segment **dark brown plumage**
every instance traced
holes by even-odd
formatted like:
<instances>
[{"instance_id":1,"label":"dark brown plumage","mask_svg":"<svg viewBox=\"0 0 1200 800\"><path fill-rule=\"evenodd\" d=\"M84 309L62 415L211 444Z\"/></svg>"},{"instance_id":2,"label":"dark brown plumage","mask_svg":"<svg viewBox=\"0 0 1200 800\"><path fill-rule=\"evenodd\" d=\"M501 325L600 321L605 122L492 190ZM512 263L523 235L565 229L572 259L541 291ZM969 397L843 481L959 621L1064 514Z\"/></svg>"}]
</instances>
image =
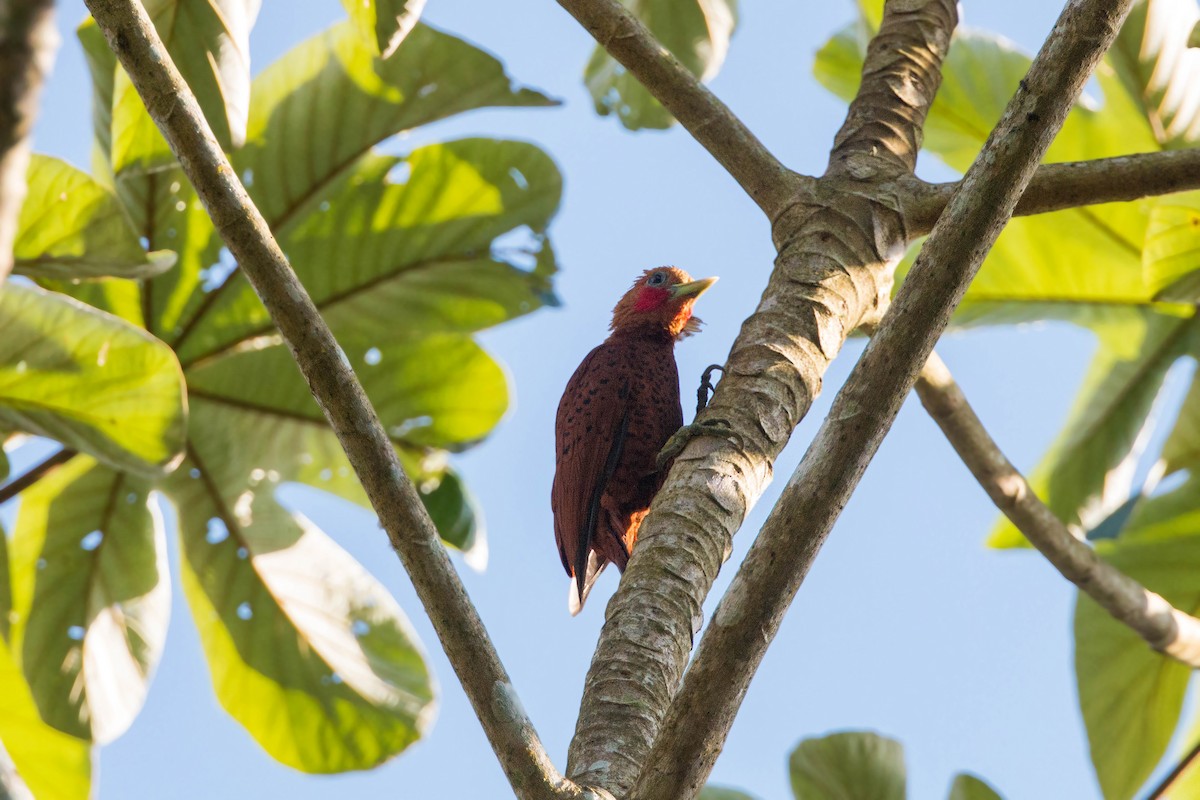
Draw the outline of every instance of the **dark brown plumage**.
<instances>
[{"instance_id":1,"label":"dark brown plumage","mask_svg":"<svg viewBox=\"0 0 1200 800\"><path fill-rule=\"evenodd\" d=\"M569 380L558 408L556 423L556 469L551 498L556 539L564 568L572 579L569 609L578 614L597 576L610 561L624 570L644 516L665 475L656 470L656 455L683 423L674 342L698 330L700 321L691 315L695 299L717 279L694 281L682 270L670 266L645 271L615 306L609 338L589 353Z\"/></svg>"}]
</instances>

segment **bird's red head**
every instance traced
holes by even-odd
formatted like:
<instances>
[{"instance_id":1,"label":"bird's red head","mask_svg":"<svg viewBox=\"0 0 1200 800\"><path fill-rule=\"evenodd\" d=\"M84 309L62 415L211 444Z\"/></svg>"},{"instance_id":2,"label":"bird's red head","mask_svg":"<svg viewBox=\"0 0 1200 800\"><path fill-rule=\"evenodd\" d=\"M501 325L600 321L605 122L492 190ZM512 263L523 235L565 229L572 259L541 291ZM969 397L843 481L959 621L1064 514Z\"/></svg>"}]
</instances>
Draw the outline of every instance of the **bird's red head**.
<instances>
[{"instance_id":1,"label":"bird's red head","mask_svg":"<svg viewBox=\"0 0 1200 800\"><path fill-rule=\"evenodd\" d=\"M700 321L691 314L695 299L717 281L716 277L693 281L688 273L676 267L665 266L645 271L615 306L610 327L614 333L645 331L656 334L665 333L676 339L698 332Z\"/></svg>"}]
</instances>

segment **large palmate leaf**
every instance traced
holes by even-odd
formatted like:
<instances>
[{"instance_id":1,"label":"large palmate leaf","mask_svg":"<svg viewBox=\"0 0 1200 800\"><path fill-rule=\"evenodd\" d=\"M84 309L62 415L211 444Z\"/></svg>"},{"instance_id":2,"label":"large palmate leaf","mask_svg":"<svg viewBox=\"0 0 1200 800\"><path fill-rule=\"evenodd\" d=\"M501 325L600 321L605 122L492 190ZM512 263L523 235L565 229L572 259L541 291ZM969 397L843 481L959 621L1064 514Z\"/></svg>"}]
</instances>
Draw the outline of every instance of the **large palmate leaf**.
<instances>
[{"instance_id":1,"label":"large palmate leaf","mask_svg":"<svg viewBox=\"0 0 1200 800\"><path fill-rule=\"evenodd\" d=\"M399 752L422 735L432 715L434 687L413 632L390 594L329 537L301 516L289 514L271 498L270 484L250 490L221 450L214 447L202 452L197 448L168 483L168 491L178 507L184 559L184 585L208 660L219 700L276 760L307 772L331 772L370 768Z\"/></svg>"},{"instance_id":2,"label":"large palmate leaf","mask_svg":"<svg viewBox=\"0 0 1200 800\"><path fill-rule=\"evenodd\" d=\"M88 175L55 158L33 155L28 172L28 194L19 216L17 237L14 246L14 272L32 277L76 279L110 276L144 279L167 269L175 262L175 254L169 251L146 253L129 224L116 197Z\"/></svg>"},{"instance_id":3,"label":"large palmate leaf","mask_svg":"<svg viewBox=\"0 0 1200 800\"><path fill-rule=\"evenodd\" d=\"M792 790L797 800L850 800L869 797L873 800L906 800L906 772L902 743L872 732L853 732L838 733L802 741L791 753L788 764Z\"/></svg>"},{"instance_id":4,"label":"large palmate leaf","mask_svg":"<svg viewBox=\"0 0 1200 800\"><path fill-rule=\"evenodd\" d=\"M1029 478L1032 489L1078 536L1097 525L1129 498L1137 458L1149 415L1170 367L1182 355L1197 348L1197 324L1194 319L1130 312L1125 325L1106 324L1098 333L1100 345L1063 430ZM997 524L989 543L1000 548L1023 544L1023 535L1004 517Z\"/></svg>"},{"instance_id":5,"label":"large palmate leaf","mask_svg":"<svg viewBox=\"0 0 1200 800\"><path fill-rule=\"evenodd\" d=\"M261 0L146 0L144 5L172 59L194 94L219 142L228 150L244 142L250 102L249 34L257 15ZM112 169L119 175L127 170L147 171L174 163L170 151L124 70L118 69L112 89Z\"/></svg>"},{"instance_id":6,"label":"large palmate leaf","mask_svg":"<svg viewBox=\"0 0 1200 800\"><path fill-rule=\"evenodd\" d=\"M546 106L555 104L540 92L515 84L495 57L457 38L426 25L416 25L392 58L382 61L365 46L349 24L341 24L297 46L256 78L246 146L235 154L234 162L257 206L276 232L303 210L313 211L325 198L322 191L367 152L371 146L395 134L472 109L500 106L515 107ZM307 131L305 136L290 135L299 128Z\"/></svg>"},{"instance_id":7,"label":"large palmate leaf","mask_svg":"<svg viewBox=\"0 0 1200 800\"><path fill-rule=\"evenodd\" d=\"M342 0L348 16L365 43L385 59L392 55L406 36L416 24L425 4L425 0Z\"/></svg>"},{"instance_id":8,"label":"large palmate leaf","mask_svg":"<svg viewBox=\"0 0 1200 800\"><path fill-rule=\"evenodd\" d=\"M1195 0L1145 0L1135 4L1107 58L1133 99L1139 104L1143 117L1148 120L1158 142L1166 148L1188 147L1200 139L1200 51L1189 48L1187 38L1200 16Z\"/></svg>"},{"instance_id":9,"label":"large palmate leaf","mask_svg":"<svg viewBox=\"0 0 1200 800\"><path fill-rule=\"evenodd\" d=\"M444 486L438 481L447 474L436 449L458 449L486 435L500 419L507 405L507 384L502 370L469 336L444 334L393 342L377 349L347 342L346 350L410 474L415 478L446 541L465 550L482 543L470 496L453 475ZM189 374L193 421L193 438L228 440L230 451L226 459L240 458L236 473L247 483L265 472L275 474L276 482L299 481L366 505L367 500L285 347L279 345L240 352L193 369Z\"/></svg>"},{"instance_id":10,"label":"large palmate leaf","mask_svg":"<svg viewBox=\"0 0 1200 800\"><path fill-rule=\"evenodd\" d=\"M542 232L558 206L562 180L553 162L535 145L486 139L472 139L420 148L405 159L368 156L328 187L325 202L280 232L280 238L308 292L335 333L385 343L390 337L452 330L474 332L538 308L550 289L545 272L520 270L490 250L494 239L523 225ZM211 295L203 317L177 347L186 366L274 330L269 317L241 272L231 277L219 295ZM408 180L392 182L387 177L403 167Z\"/></svg>"},{"instance_id":11,"label":"large palmate leaf","mask_svg":"<svg viewBox=\"0 0 1200 800\"><path fill-rule=\"evenodd\" d=\"M116 468L152 473L171 467L182 448L186 417L180 368L171 350L149 335L113 317L58 294L33 287L11 284L0 290L0 425L55 438L70 447L93 455Z\"/></svg>"},{"instance_id":12,"label":"large palmate leaf","mask_svg":"<svg viewBox=\"0 0 1200 800\"><path fill-rule=\"evenodd\" d=\"M724 62L737 22L737 0L623 0L624 4L643 22L658 41L695 75L705 81L714 78ZM598 113L604 115L615 113L626 128L633 130L648 128L664 129L674 123L673 117L643 86L601 47L597 45L585 69L584 78Z\"/></svg>"},{"instance_id":13,"label":"large palmate leaf","mask_svg":"<svg viewBox=\"0 0 1200 800\"><path fill-rule=\"evenodd\" d=\"M91 787L91 758L88 743L52 728L41 720L24 678L11 656L9 646L0 638L0 741L16 769L18 778L35 798L52 798L56 800L88 800Z\"/></svg>"},{"instance_id":14,"label":"large palmate leaf","mask_svg":"<svg viewBox=\"0 0 1200 800\"><path fill-rule=\"evenodd\" d=\"M530 144L478 139L425 146L404 157L382 156L371 148L392 136L461 112L488 106L546 106L553 101L514 82L497 59L456 38L413 22L420 3L379 0L353 7L354 19L297 46L253 82L243 145L230 130L231 160L356 369L442 537L477 566L487 557L483 528L469 491L447 464L447 455L489 435L509 404L505 372L473 341L472 333L551 304L555 258L545 233L561 196L561 177L550 158ZM185 592L198 626L219 699L272 756L299 769L318 773L368 768L399 752L421 735L431 715L433 686L418 648L391 597L322 531L280 505L274 494L283 483L305 483L366 506L364 492L265 311L221 241L182 172L123 112L124 80L89 24L79 30L93 75L100 181L111 180L144 249L167 248L179 254L175 268L142 281L71 282L43 279L44 285L108 311L166 340L182 356L190 403L184 466L158 484L179 510ZM245 26L200 24L199 48L249 27ZM194 7L182 1L155 6L165 15L207 14L224 6ZM370 14L375 38L363 35Z\"/></svg>"},{"instance_id":15,"label":"large palmate leaf","mask_svg":"<svg viewBox=\"0 0 1200 800\"><path fill-rule=\"evenodd\" d=\"M149 484L104 466L80 454L23 493L13 537L14 607L16 614L13 643L43 719L52 726L81 739L107 743L123 733L141 708L152 672L162 652L169 614L170 595L162 521L149 501Z\"/></svg>"},{"instance_id":16,"label":"large palmate leaf","mask_svg":"<svg viewBox=\"0 0 1200 800\"><path fill-rule=\"evenodd\" d=\"M1106 800L1126 800L1133 797L1163 756L1178 722L1190 673L1186 666L1151 650L1141 638L1080 593L1075 614L1075 665L1080 703L1094 765ZM1193 524L1184 528L1185 519L1176 521L1169 536L1161 529L1156 536L1144 536L1135 528L1114 542L1098 543L1098 549L1111 564L1140 582L1186 613L1200 613L1200 585L1195 578L1200 570L1200 539Z\"/></svg>"}]
</instances>

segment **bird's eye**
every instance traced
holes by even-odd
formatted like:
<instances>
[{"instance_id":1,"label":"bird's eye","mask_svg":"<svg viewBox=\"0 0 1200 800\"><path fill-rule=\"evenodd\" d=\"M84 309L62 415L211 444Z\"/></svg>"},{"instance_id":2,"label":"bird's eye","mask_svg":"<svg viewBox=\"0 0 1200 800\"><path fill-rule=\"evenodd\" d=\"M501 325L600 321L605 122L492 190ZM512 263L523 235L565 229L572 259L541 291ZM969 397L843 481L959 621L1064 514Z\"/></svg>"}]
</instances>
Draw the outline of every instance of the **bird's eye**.
<instances>
[{"instance_id":1,"label":"bird's eye","mask_svg":"<svg viewBox=\"0 0 1200 800\"><path fill-rule=\"evenodd\" d=\"M652 274L648 282L649 285L654 286L662 285L666 280L666 274L660 271Z\"/></svg>"}]
</instances>

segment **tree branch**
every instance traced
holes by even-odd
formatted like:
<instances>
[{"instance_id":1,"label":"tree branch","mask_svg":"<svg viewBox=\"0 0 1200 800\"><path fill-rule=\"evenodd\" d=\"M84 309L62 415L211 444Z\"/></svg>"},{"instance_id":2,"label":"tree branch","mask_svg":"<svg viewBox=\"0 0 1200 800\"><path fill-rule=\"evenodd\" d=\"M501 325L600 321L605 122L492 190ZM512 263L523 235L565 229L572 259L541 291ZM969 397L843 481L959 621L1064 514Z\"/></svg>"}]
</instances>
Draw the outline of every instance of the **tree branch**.
<instances>
[{"instance_id":1,"label":"tree branch","mask_svg":"<svg viewBox=\"0 0 1200 800\"><path fill-rule=\"evenodd\" d=\"M585 684L579 719L568 757L568 775L582 785L601 787L620 797L633 784L680 681L705 597L731 547L731 538L771 478L772 463L820 391L823 375L850 332L862 322L877 319L890 293L895 262L903 253L907 240L897 204L875 199L870 183L839 174L819 180L810 195L796 197L773 224L773 238L780 253L757 310L745 321L726 362L724 376L699 422L724 422L729 435L697 437L680 453L639 532L639 540L616 594L608 606L606 620ZM888 25L900 54L876 49L866 58L864 86L897 79L897 71L909 70L915 97L929 104L948 34L930 30L927 19L953 22L953 0L925 0L917 2L890 2L885 13L899 18ZM888 111L910 100L879 89L866 101L900 125L917 125L925 111L911 107ZM675 799L686 795L666 791L642 796ZM917 142L918 134L899 134L898 142ZM941 5L941 12L922 14L925 5Z\"/></svg>"},{"instance_id":2,"label":"tree branch","mask_svg":"<svg viewBox=\"0 0 1200 800\"><path fill-rule=\"evenodd\" d=\"M531 800L586 796L557 773L521 706L514 689L414 487L400 465L390 441L356 377L331 334L218 145L194 97L179 74L141 4L135 0L85 0L88 7L175 154L222 237L271 314L361 482L392 544L409 574L464 689L517 796Z\"/></svg>"},{"instance_id":3,"label":"tree branch","mask_svg":"<svg viewBox=\"0 0 1200 800\"><path fill-rule=\"evenodd\" d=\"M994 503L1058 570L1116 619L1131 628L1156 650L1173 657L1194 668L1200 668L1200 620L1173 608L1166 600L1102 560L1091 547L1073 536L1059 518L1044 505L989 435L937 353L933 353L922 370L915 387L921 402Z\"/></svg>"},{"instance_id":4,"label":"tree branch","mask_svg":"<svg viewBox=\"0 0 1200 800\"><path fill-rule=\"evenodd\" d=\"M826 175L876 181L911 174L914 170L923 135L925 117L941 82L941 67L949 47L951 34L957 23L957 9L953 3L922 2L892 3L886 5L878 33L870 41L864 63L860 88L835 139Z\"/></svg>"},{"instance_id":5,"label":"tree branch","mask_svg":"<svg viewBox=\"0 0 1200 800\"><path fill-rule=\"evenodd\" d=\"M1186 150L1166 151L1086 161L1051 164L1040 166L1014 211L1015 216L1033 215L1088 205L1132 200L1200 188L1200 148ZM910 235L915 238L929 232L957 188L957 183L932 184L913 178L904 182L901 199Z\"/></svg>"},{"instance_id":6,"label":"tree branch","mask_svg":"<svg viewBox=\"0 0 1200 800\"><path fill-rule=\"evenodd\" d=\"M0 284L11 271L19 214L26 194L27 175L31 146L31 137L41 87L51 70L59 39L54 23L54 0L9 0L0 4Z\"/></svg>"},{"instance_id":7,"label":"tree branch","mask_svg":"<svg viewBox=\"0 0 1200 800\"><path fill-rule=\"evenodd\" d=\"M785 167L730 110L685 67L655 39L639 19L617 0L558 0L560 5L572 15L612 57L624 66L691 134L721 164L772 221L798 188L810 182Z\"/></svg>"},{"instance_id":8,"label":"tree branch","mask_svg":"<svg viewBox=\"0 0 1200 800\"><path fill-rule=\"evenodd\" d=\"M1071 0L974 164L966 174L848 380L835 399L831 411L747 555L703 636L692 664L630 798L691 797L705 780L720 750L753 675L812 562L886 432L962 296L1003 227L1084 83L1114 38L1133 0Z\"/></svg>"}]
</instances>

